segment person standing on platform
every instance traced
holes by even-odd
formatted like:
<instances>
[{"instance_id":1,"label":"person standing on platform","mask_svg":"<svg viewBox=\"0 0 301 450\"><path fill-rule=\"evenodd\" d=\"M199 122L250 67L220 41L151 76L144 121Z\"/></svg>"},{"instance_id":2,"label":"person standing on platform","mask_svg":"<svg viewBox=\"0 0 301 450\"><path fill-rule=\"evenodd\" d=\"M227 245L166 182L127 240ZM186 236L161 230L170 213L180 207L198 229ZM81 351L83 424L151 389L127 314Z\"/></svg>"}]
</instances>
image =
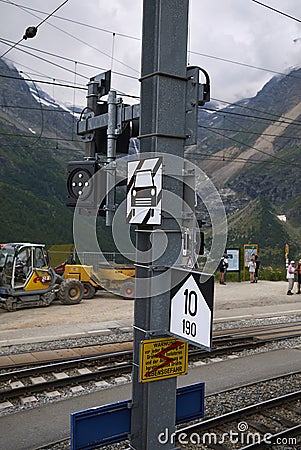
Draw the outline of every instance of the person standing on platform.
<instances>
[{"instance_id":1,"label":"person standing on platform","mask_svg":"<svg viewBox=\"0 0 301 450\"><path fill-rule=\"evenodd\" d=\"M301 260L300 258L299 262L296 267L297 279L297 290L296 294L301 294L301 289L300 291L301 287Z\"/></svg>"},{"instance_id":2,"label":"person standing on platform","mask_svg":"<svg viewBox=\"0 0 301 450\"><path fill-rule=\"evenodd\" d=\"M296 270L295 265L295 261L292 260L289 265L287 269L287 274L288 288L287 295L293 295L293 292L292 292L294 284L295 274Z\"/></svg>"},{"instance_id":3,"label":"person standing on platform","mask_svg":"<svg viewBox=\"0 0 301 450\"><path fill-rule=\"evenodd\" d=\"M258 256L257 253L254 257L255 264L255 268L254 279L255 283L257 283L259 278L259 273L260 261Z\"/></svg>"},{"instance_id":4,"label":"person standing on platform","mask_svg":"<svg viewBox=\"0 0 301 450\"><path fill-rule=\"evenodd\" d=\"M226 285L225 280L226 272L228 267L228 263L227 254L224 254L220 261L219 266L220 275L220 279L219 283L223 285Z\"/></svg>"},{"instance_id":5,"label":"person standing on platform","mask_svg":"<svg viewBox=\"0 0 301 450\"><path fill-rule=\"evenodd\" d=\"M254 257L252 256L250 259L249 263L248 264L249 271L250 277L250 283L255 283L255 281L254 277L255 271L256 266Z\"/></svg>"}]
</instances>

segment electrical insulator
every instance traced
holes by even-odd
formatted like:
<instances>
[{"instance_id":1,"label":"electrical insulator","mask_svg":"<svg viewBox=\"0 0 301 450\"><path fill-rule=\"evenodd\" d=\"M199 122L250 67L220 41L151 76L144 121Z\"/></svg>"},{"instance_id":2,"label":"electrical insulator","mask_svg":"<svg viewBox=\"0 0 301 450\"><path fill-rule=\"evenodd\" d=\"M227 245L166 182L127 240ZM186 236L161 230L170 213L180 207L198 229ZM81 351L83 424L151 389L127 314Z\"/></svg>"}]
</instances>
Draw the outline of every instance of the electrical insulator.
<instances>
[{"instance_id":1,"label":"electrical insulator","mask_svg":"<svg viewBox=\"0 0 301 450\"><path fill-rule=\"evenodd\" d=\"M29 38L34 38L36 36L37 32L37 27L31 26L27 28L23 37L24 41L25 40Z\"/></svg>"}]
</instances>

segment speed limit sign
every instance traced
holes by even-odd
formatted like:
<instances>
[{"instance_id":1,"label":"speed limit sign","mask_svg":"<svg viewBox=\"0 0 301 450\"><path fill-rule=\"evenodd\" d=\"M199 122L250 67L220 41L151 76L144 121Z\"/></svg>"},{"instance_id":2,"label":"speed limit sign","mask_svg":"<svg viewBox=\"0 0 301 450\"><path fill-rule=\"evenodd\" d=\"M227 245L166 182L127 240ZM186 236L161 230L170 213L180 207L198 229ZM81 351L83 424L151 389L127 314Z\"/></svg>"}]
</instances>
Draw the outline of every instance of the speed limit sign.
<instances>
[{"instance_id":1,"label":"speed limit sign","mask_svg":"<svg viewBox=\"0 0 301 450\"><path fill-rule=\"evenodd\" d=\"M196 271L190 271L179 269L172 269L172 286L176 286L171 291L170 322L169 333L175 336L181 337L182 339L204 348L210 350L212 338L213 304L214 277L210 275L206 275Z\"/></svg>"}]
</instances>

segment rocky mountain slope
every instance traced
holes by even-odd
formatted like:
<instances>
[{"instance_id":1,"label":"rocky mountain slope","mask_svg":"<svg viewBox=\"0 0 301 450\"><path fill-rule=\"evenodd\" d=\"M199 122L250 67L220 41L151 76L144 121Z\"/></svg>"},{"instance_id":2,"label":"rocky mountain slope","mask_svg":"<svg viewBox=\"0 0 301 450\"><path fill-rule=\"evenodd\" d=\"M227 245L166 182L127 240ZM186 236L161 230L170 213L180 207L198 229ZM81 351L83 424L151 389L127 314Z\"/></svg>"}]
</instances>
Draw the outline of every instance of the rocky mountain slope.
<instances>
[{"instance_id":1,"label":"rocky mountain slope","mask_svg":"<svg viewBox=\"0 0 301 450\"><path fill-rule=\"evenodd\" d=\"M35 83L27 84L16 70L0 60L0 200L1 204L0 213L0 241L39 241L49 243L72 242L72 212L64 206L66 192L65 187L66 172L65 163L71 159L82 158L83 146L79 143L74 131L74 116L59 105L45 93L36 89Z\"/></svg>"},{"instance_id":2,"label":"rocky mountain slope","mask_svg":"<svg viewBox=\"0 0 301 450\"><path fill-rule=\"evenodd\" d=\"M212 180L219 190L227 211L229 228L228 247L245 243L259 243L264 264L282 264L285 243L290 243L294 258L301 256L301 245L299 237L301 226L301 185L299 181L301 164L299 154L301 139L301 69L296 69L284 76L274 77L256 96L221 108L222 102L214 101L199 109L199 138L198 145L187 150L186 155L202 168ZM72 242L72 211L65 206L66 187L66 161L82 159L84 152L83 145L76 135L74 127L76 119L71 111L61 106L43 92L37 89L35 83L27 84L17 70L0 61L0 241L38 241L55 244ZM286 215L287 222L279 222L278 215Z\"/></svg>"},{"instance_id":3,"label":"rocky mountain slope","mask_svg":"<svg viewBox=\"0 0 301 450\"><path fill-rule=\"evenodd\" d=\"M301 171L300 153L301 135L301 69L296 69L284 76L274 77L256 96L219 109L215 105L201 108L199 114L199 142L196 148L189 150L189 157L204 170L219 189L228 213L229 228L228 245L231 246L251 242L260 243L261 251L265 263L283 264L284 244L291 243L291 256L298 259L301 255L301 242L299 236L301 228L301 186L299 182ZM286 215L286 222L280 222L277 216ZM238 222L237 217L243 218Z\"/></svg>"}]
</instances>

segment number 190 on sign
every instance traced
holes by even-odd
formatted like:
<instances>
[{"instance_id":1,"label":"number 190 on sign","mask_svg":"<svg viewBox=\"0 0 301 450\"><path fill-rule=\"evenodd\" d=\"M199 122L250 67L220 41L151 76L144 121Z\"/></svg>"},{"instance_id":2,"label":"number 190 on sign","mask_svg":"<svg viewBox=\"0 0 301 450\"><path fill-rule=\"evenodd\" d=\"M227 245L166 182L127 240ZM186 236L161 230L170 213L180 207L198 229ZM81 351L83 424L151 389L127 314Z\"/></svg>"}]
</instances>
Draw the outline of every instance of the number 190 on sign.
<instances>
[{"instance_id":1,"label":"number 190 on sign","mask_svg":"<svg viewBox=\"0 0 301 450\"><path fill-rule=\"evenodd\" d=\"M203 346L209 349L211 344L212 317L213 299L213 291L214 281L213 277L207 278L203 284L200 281L200 273L193 272L188 274L183 281L174 288L171 294L170 323L169 333L173 335L181 338L197 345ZM176 269L173 273L177 274ZM184 272L178 272L182 275ZM208 297L208 301L204 296Z\"/></svg>"}]
</instances>

